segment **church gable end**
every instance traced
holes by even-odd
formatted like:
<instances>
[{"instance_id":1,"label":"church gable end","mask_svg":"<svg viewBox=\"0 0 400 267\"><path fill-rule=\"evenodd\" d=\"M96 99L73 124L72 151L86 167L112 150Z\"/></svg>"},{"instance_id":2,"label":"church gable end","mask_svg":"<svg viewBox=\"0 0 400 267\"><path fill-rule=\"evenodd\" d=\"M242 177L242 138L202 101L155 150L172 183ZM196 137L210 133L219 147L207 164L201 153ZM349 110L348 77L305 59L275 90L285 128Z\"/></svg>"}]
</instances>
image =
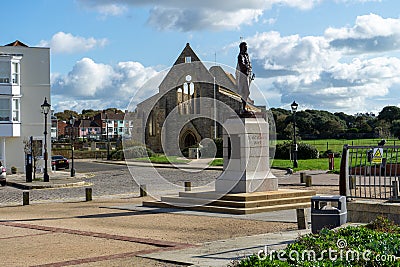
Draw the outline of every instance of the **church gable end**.
<instances>
[{"instance_id":1,"label":"church gable end","mask_svg":"<svg viewBox=\"0 0 400 267\"><path fill-rule=\"evenodd\" d=\"M187 43L184 49L179 56L174 64L175 65L186 63L192 63L190 62L200 61L200 60L196 54L191 48L189 43Z\"/></svg>"}]
</instances>

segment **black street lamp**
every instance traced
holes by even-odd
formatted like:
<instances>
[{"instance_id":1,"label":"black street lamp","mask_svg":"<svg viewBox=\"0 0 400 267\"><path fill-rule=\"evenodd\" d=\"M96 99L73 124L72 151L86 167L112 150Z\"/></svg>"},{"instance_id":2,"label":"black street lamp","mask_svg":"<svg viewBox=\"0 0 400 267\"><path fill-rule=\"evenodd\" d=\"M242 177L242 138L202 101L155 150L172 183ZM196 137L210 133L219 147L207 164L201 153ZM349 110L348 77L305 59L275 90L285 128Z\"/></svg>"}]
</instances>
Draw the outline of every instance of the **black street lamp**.
<instances>
[{"instance_id":1,"label":"black street lamp","mask_svg":"<svg viewBox=\"0 0 400 267\"><path fill-rule=\"evenodd\" d=\"M110 160L110 146L109 137L108 126L109 122L107 112L106 114L105 120L106 126L106 130L107 146L107 160Z\"/></svg>"},{"instance_id":2,"label":"black street lamp","mask_svg":"<svg viewBox=\"0 0 400 267\"><path fill-rule=\"evenodd\" d=\"M47 98L45 96L44 102L41 106L42 112L44 115L44 159L45 163L44 174L44 182L49 182L49 178L47 166L48 159L47 140L47 115L49 114L51 105L47 102Z\"/></svg>"},{"instance_id":3,"label":"black street lamp","mask_svg":"<svg viewBox=\"0 0 400 267\"><path fill-rule=\"evenodd\" d=\"M297 157L298 147L296 141L296 113L298 106L298 105L294 100L293 103L291 105L291 109L293 113L293 168L297 168L298 166Z\"/></svg>"},{"instance_id":4,"label":"black street lamp","mask_svg":"<svg viewBox=\"0 0 400 267\"><path fill-rule=\"evenodd\" d=\"M74 177L75 176L74 159L74 131L75 117L74 117L71 115L69 122L70 122L71 128L70 136L71 148L71 164L70 177Z\"/></svg>"}]
</instances>

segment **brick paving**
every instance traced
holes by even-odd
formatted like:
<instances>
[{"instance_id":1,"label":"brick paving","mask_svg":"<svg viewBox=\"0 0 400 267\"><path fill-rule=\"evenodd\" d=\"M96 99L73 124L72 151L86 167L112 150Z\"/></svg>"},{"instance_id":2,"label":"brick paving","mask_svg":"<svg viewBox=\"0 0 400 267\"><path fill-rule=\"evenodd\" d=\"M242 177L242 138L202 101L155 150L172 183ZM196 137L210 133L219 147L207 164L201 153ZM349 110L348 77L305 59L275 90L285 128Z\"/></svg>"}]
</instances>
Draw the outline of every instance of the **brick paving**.
<instances>
[{"instance_id":1,"label":"brick paving","mask_svg":"<svg viewBox=\"0 0 400 267\"><path fill-rule=\"evenodd\" d=\"M164 241L166 240L159 240L148 238L141 238L119 235L94 232L90 231L83 231L72 229L44 226L32 224L14 222L10 221L4 222L0 221L0 225L41 231L45 231L44 233L28 234L30 235L8 237L3 239L23 238L26 237L44 235L51 233L60 233L83 236L87 236L97 238L129 242L144 244L154 246L155 248L140 250L131 252L84 258L80 259L69 260L51 263L48 264L32 265L36 267L58 267L76 265L86 263L90 263L108 260L126 258L144 254L154 253L186 248L195 247L196 245L192 244Z\"/></svg>"}]
</instances>

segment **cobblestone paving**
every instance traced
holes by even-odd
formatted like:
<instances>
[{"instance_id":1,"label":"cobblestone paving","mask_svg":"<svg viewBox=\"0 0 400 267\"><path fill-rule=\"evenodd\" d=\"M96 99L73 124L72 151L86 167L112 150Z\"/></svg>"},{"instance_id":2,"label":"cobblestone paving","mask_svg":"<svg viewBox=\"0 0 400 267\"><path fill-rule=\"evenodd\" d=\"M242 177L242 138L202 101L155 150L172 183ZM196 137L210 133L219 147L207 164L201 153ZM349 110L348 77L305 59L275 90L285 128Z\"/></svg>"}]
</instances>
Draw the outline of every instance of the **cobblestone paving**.
<instances>
[{"instance_id":1,"label":"cobblestone paving","mask_svg":"<svg viewBox=\"0 0 400 267\"><path fill-rule=\"evenodd\" d=\"M81 168L89 174L86 181L90 183L93 191L93 198L110 198L131 197L139 195L139 187L126 166L112 167L105 168L103 164L85 163L90 165L89 168ZM56 202L69 201L85 201L85 187L74 187L72 188L62 188L42 189L30 190L30 203ZM183 170L164 168L160 168L156 171L172 184L183 185L183 181L192 181L193 186L203 185L213 181L217 178L221 171L210 170L199 172L188 172ZM22 205L22 190L7 186L5 187L0 187L0 206ZM155 182L152 178L153 172L148 170L144 167L134 167L130 170L136 175L140 175L140 181L146 181L146 185Z\"/></svg>"}]
</instances>

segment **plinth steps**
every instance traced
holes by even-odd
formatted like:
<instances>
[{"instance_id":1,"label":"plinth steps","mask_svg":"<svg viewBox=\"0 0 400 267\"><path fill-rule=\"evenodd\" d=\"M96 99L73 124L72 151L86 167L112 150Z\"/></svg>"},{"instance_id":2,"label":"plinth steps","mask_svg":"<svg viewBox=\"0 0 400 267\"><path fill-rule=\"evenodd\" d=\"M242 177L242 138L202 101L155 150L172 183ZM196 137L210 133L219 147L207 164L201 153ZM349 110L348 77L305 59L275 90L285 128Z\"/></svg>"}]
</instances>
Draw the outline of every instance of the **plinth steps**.
<instances>
[{"instance_id":1,"label":"plinth steps","mask_svg":"<svg viewBox=\"0 0 400 267\"><path fill-rule=\"evenodd\" d=\"M222 195L212 191L206 192L180 192L178 196L165 196L161 197L161 201L147 201L143 202L143 206L149 207L168 208L177 208L189 210L234 214L248 214L283 210L290 209L298 209L311 207L311 197L317 193L313 190L304 190L280 189L276 191L245 193L239 193Z\"/></svg>"}]
</instances>

